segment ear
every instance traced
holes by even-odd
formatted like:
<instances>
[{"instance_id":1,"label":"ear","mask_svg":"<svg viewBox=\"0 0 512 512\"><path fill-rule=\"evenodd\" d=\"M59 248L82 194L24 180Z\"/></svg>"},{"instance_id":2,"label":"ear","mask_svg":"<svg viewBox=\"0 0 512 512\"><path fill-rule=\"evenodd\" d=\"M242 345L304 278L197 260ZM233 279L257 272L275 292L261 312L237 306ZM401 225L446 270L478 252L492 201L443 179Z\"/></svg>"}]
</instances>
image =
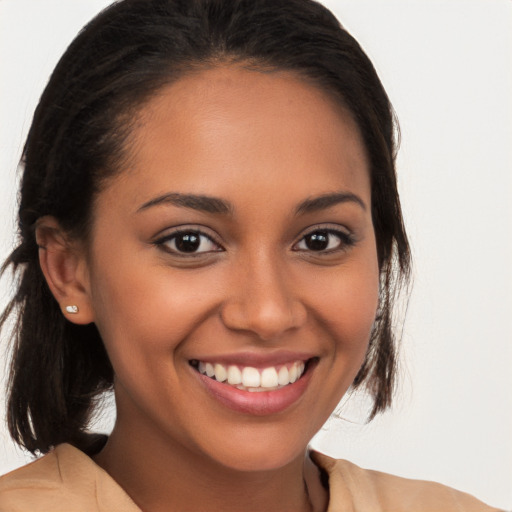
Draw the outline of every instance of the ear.
<instances>
[{"instance_id":1,"label":"ear","mask_svg":"<svg viewBox=\"0 0 512 512\"><path fill-rule=\"evenodd\" d=\"M76 324L88 324L94 321L90 292L88 268L85 251L81 243L71 239L61 227L56 219L50 216L46 216L39 219L36 226L36 240L39 247L39 259L41 268L51 292L59 304L62 312L67 319Z\"/></svg>"}]
</instances>

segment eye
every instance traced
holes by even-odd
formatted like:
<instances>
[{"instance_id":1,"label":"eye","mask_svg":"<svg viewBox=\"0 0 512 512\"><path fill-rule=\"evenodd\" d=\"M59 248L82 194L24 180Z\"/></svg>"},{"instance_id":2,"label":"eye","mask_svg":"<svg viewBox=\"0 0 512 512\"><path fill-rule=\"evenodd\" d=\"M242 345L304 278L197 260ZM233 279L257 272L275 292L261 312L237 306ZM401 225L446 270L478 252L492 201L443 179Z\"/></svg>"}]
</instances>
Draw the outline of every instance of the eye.
<instances>
[{"instance_id":1,"label":"eye","mask_svg":"<svg viewBox=\"0 0 512 512\"><path fill-rule=\"evenodd\" d=\"M190 230L186 229L173 232L155 241L156 245L161 247L168 252L177 254L190 255L206 253L222 251L222 247L218 244L209 236L197 230Z\"/></svg>"},{"instance_id":2,"label":"eye","mask_svg":"<svg viewBox=\"0 0 512 512\"><path fill-rule=\"evenodd\" d=\"M350 246L354 245L354 241L351 235L340 230L328 229L318 229L307 234L294 246L294 250L300 251L331 252L341 250Z\"/></svg>"}]
</instances>

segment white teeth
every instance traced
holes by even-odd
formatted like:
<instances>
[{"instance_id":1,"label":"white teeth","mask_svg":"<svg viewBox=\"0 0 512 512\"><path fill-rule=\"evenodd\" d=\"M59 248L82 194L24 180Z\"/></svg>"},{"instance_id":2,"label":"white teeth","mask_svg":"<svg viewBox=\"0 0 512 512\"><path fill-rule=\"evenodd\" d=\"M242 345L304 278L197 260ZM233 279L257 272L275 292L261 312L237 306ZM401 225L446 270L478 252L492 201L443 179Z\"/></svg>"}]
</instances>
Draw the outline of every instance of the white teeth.
<instances>
[{"instance_id":1,"label":"white teeth","mask_svg":"<svg viewBox=\"0 0 512 512\"><path fill-rule=\"evenodd\" d=\"M289 371L289 381L290 383L294 383L297 379L297 366L295 362L291 367Z\"/></svg>"},{"instance_id":2,"label":"white teeth","mask_svg":"<svg viewBox=\"0 0 512 512\"><path fill-rule=\"evenodd\" d=\"M197 370L202 374L214 379L219 382L225 382L240 389L252 392L271 391L295 382L301 377L305 370L305 363L302 361L297 361L292 364L284 365L277 367L268 367L263 369L259 369L252 367L245 367L241 368L235 365L225 366L219 363L212 363L199 361L197 365Z\"/></svg>"},{"instance_id":3,"label":"white teeth","mask_svg":"<svg viewBox=\"0 0 512 512\"><path fill-rule=\"evenodd\" d=\"M213 365L209 363L206 363L205 368L205 372L208 377L213 377L215 373Z\"/></svg>"},{"instance_id":4,"label":"white teeth","mask_svg":"<svg viewBox=\"0 0 512 512\"><path fill-rule=\"evenodd\" d=\"M237 385L242 383L242 374L238 367L233 365L229 367L227 373L227 379L229 384L232 385Z\"/></svg>"},{"instance_id":5,"label":"white teeth","mask_svg":"<svg viewBox=\"0 0 512 512\"><path fill-rule=\"evenodd\" d=\"M242 371L242 382L243 386L248 387L256 387L254 388L260 387L261 381L261 377L259 372L256 368L250 367L245 367Z\"/></svg>"},{"instance_id":6,"label":"white teeth","mask_svg":"<svg viewBox=\"0 0 512 512\"><path fill-rule=\"evenodd\" d=\"M281 385L286 385L290 383L288 370L286 366L282 366L279 371L278 376L278 384Z\"/></svg>"},{"instance_id":7,"label":"white teeth","mask_svg":"<svg viewBox=\"0 0 512 512\"><path fill-rule=\"evenodd\" d=\"M214 368L215 374L215 379L220 382L224 382L227 378L227 372L225 368L225 367L220 364L215 364Z\"/></svg>"},{"instance_id":8,"label":"white teeth","mask_svg":"<svg viewBox=\"0 0 512 512\"><path fill-rule=\"evenodd\" d=\"M276 370L273 366L269 368L266 368L262 371L261 376L261 387L266 388L272 388L278 386L278 375Z\"/></svg>"}]
</instances>

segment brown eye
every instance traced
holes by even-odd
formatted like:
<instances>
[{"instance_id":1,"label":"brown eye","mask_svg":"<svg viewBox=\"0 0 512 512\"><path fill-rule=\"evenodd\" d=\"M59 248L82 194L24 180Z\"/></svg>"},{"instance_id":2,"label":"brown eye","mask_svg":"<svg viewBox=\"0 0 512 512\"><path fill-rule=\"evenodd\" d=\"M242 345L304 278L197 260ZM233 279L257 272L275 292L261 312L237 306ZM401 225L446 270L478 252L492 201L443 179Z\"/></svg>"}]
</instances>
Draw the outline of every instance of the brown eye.
<instances>
[{"instance_id":1,"label":"brown eye","mask_svg":"<svg viewBox=\"0 0 512 512\"><path fill-rule=\"evenodd\" d=\"M341 250L350 246L354 245L354 241L351 235L342 231L331 229L318 229L307 234L298 242L294 248L294 250L301 251L326 252Z\"/></svg>"},{"instance_id":2,"label":"brown eye","mask_svg":"<svg viewBox=\"0 0 512 512\"><path fill-rule=\"evenodd\" d=\"M329 246L329 238L330 234L325 231L317 231L317 232L307 235L304 238L305 244L308 249L314 251L321 251L326 250Z\"/></svg>"},{"instance_id":3,"label":"brown eye","mask_svg":"<svg viewBox=\"0 0 512 512\"><path fill-rule=\"evenodd\" d=\"M167 251L176 254L186 254L190 255L222 251L223 249L208 236L200 231L180 231L169 234L154 243Z\"/></svg>"},{"instance_id":4,"label":"brown eye","mask_svg":"<svg viewBox=\"0 0 512 512\"><path fill-rule=\"evenodd\" d=\"M200 246L201 242L200 235L197 233L188 233L182 234L176 236L174 240L175 245L177 250L181 252L196 252Z\"/></svg>"}]
</instances>

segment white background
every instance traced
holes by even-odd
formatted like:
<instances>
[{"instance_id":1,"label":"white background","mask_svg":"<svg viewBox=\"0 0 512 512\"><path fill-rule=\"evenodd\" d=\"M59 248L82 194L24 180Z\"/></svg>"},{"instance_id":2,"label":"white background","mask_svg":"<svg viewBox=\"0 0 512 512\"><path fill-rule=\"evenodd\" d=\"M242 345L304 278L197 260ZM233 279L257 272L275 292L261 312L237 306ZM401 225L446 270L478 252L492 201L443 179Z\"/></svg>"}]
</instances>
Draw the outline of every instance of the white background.
<instances>
[{"instance_id":1,"label":"white background","mask_svg":"<svg viewBox=\"0 0 512 512\"><path fill-rule=\"evenodd\" d=\"M494 506L512 508L512 59L512 1L506 0L324 0L351 33L358 39L376 66L399 116L402 132L402 144L398 167L403 208L415 260L414 282L402 342L401 388L393 410L366 426L357 400L349 401L340 414L346 419L332 420L318 435L313 446L334 456L347 458L363 466L416 478L433 479L469 492ZM14 243L15 171L35 104L56 61L81 26L109 0L0 0L0 256L3 261ZM29 460L13 446L2 424L0 428L0 474ZM4 302L9 293L9 279L1 280L0 299ZM99 422L104 427L113 421L110 413ZM7 349L2 341L0 357ZM0 358L0 374L6 365Z\"/></svg>"}]
</instances>

